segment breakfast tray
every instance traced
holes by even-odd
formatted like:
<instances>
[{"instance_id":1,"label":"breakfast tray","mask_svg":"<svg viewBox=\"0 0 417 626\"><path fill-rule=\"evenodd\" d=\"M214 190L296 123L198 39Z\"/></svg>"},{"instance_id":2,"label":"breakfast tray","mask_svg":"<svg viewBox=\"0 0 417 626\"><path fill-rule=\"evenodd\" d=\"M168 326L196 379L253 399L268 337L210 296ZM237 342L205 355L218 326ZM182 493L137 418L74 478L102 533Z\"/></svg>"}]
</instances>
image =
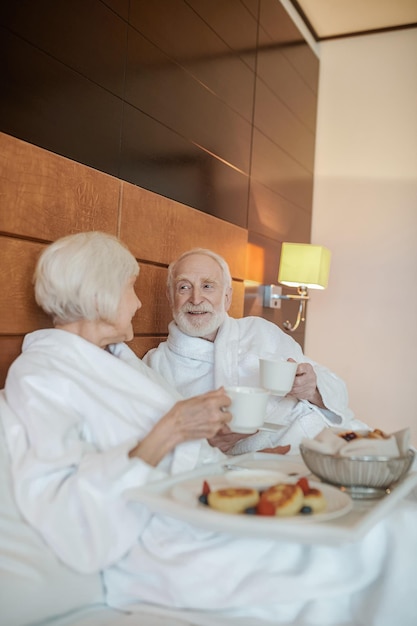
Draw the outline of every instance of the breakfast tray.
<instances>
[{"instance_id":1,"label":"breakfast tray","mask_svg":"<svg viewBox=\"0 0 417 626\"><path fill-rule=\"evenodd\" d=\"M390 493L379 499L365 500L351 500L347 494L342 494L338 488L318 482L311 474L299 456L292 455L288 457L257 452L230 458L227 462L240 468L263 469L282 472L289 476L288 482L295 482L300 476L307 476L311 484L322 489L327 499L336 511L327 515L300 515L289 517L275 517L241 514L235 515L216 511L198 502L198 493L204 479L217 485L222 480L228 470L225 466L225 462L201 466L191 472L180 474L129 491L129 499L143 503L153 512L170 516L209 530L242 536L291 540L307 544L337 545L343 542L353 542L358 540L395 508L401 506L400 502L417 486L417 472L410 472L403 480L392 487ZM350 506L345 506L348 499Z\"/></svg>"}]
</instances>

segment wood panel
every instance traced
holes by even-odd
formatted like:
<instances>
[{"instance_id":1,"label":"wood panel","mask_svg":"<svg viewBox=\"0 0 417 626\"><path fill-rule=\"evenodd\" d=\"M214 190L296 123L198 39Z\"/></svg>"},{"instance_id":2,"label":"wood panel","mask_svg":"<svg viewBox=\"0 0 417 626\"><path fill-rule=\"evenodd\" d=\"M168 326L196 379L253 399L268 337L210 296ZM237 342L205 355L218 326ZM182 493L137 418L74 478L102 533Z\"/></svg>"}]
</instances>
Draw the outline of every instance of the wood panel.
<instances>
[{"instance_id":1,"label":"wood panel","mask_svg":"<svg viewBox=\"0 0 417 626\"><path fill-rule=\"evenodd\" d=\"M122 20L109 8L99 0L59 0L36 0L36 2L6 2L2 8L2 24L24 39L54 58L111 92L122 98L123 94L125 50L127 31L127 24ZM93 23L101 26L98 28L90 28Z\"/></svg>"},{"instance_id":2,"label":"wood panel","mask_svg":"<svg viewBox=\"0 0 417 626\"><path fill-rule=\"evenodd\" d=\"M0 132L0 179L1 191L0 232L49 241L73 232L91 230L100 230L117 235L118 212L120 181L112 177Z\"/></svg>"},{"instance_id":3,"label":"wood panel","mask_svg":"<svg viewBox=\"0 0 417 626\"><path fill-rule=\"evenodd\" d=\"M120 177L127 181L212 215L219 216L226 220L246 228L247 224L247 213L248 175L233 167L207 150L202 150L200 146L183 138L180 134L126 103L124 109L120 159Z\"/></svg>"},{"instance_id":4,"label":"wood panel","mask_svg":"<svg viewBox=\"0 0 417 626\"><path fill-rule=\"evenodd\" d=\"M13 238L0 237L0 290L2 304L0 308L0 333L5 334L23 334L39 328L50 327L50 320L38 307L34 298L33 291L32 278L37 258L43 248L41 244Z\"/></svg>"},{"instance_id":5,"label":"wood panel","mask_svg":"<svg viewBox=\"0 0 417 626\"><path fill-rule=\"evenodd\" d=\"M117 175L119 167L120 127L123 114L123 101L103 87L96 84L73 69L0 26L0 56L3 60L2 73L2 89L0 97L0 130L67 157L113 175Z\"/></svg>"},{"instance_id":6,"label":"wood panel","mask_svg":"<svg viewBox=\"0 0 417 626\"><path fill-rule=\"evenodd\" d=\"M129 32L126 74L125 101L137 109L159 121L164 126L173 130L193 146L197 146L231 164L248 175L250 160L251 128L251 116L245 119L189 72L164 54L145 37L130 27ZM251 79L244 84L246 88L253 97L253 73ZM210 61L210 57L204 57L205 62ZM193 115L183 114L191 110ZM217 66L216 57L212 63ZM254 34L256 34L256 26L254 22Z\"/></svg>"},{"instance_id":7,"label":"wood panel","mask_svg":"<svg viewBox=\"0 0 417 626\"><path fill-rule=\"evenodd\" d=\"M278 194L288 201L302 208L307 212L311 212L313 185L313 172L309 171L263 134L254 129L252 163L252 181L256 181Z\"/></svg>"},{"instance_id":8,"label":"wood panel","mask_svg":"<svg viewBox=\"0 0 417 626\"><path fill-rule=\"evenodd\" d=\"M123 191L121 205L121 220L120 237L128 246L138 259L150 260L167 265L183 252L194 247L210 248L224 257L230 265L233 278L241 279L245 278L247 230L205 214L153 193L123 182Z\"/></svg>"},{"instance_id":9,"label":"wood panel","mask_svg":"<svg viewBox=\"0 0 417 626\"><path fill-rule=\"evenodd\" d=\"M13 336L9 337L5 336L0 336L0 389L3 388L7 374L8 369L10 365L17 357L20 353L23 339L23 335L18 336Z\"/></svg>"},{"instance_id":10,"label":"wood panel","mask_svg":"<svg viewBox=\"0 0 417 626\"><path fill-rule=\"evenodd\" d=\"M259 235L275 240L276 244L285 241L310 242L311 220L311 213L296 205L269 188L253 180L250 191L249 212L248 229L251 236Z\"/></svg>"}]
</instances>

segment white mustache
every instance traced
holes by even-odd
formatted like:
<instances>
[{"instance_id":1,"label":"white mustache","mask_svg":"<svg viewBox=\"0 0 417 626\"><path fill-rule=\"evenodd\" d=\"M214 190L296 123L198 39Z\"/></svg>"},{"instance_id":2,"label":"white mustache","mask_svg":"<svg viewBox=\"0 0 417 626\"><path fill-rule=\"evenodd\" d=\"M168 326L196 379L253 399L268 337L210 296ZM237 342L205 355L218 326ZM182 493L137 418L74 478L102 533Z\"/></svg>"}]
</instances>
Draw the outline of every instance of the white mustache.
<instances>
[{"instance_id":1,"label":"white mustache","mask_svg":"<svg viewBox=\"0 0 417 626\"><path fill-rule=\"evenodd\" d=\"M183 308L183 312L186 313L212 313L213 311L212 307L203 306L205 307L189 305L189 304Z\"/></svg>"}]
</instances>

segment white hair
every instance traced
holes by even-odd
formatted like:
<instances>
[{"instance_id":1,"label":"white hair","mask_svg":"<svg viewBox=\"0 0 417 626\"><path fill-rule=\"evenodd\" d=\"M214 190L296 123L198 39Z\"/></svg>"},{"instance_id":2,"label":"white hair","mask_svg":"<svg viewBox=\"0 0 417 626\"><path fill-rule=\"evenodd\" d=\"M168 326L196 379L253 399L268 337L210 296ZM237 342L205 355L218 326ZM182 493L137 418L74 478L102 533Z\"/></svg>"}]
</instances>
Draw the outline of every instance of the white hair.
<instances>
[{"instance_id":1,"label":"white hair","mask_svg":"<svg viewBox=\"0 0 417 626\"><path fill-rule=\"evenodd\" d=\"M205 248L194 248L182 254L168 266L167 284L167 288L169 296L172 301L173 295L173 278L176 266L181 261L186 257L191 255L198 254L205 255L215 260L220 267L222 271L224 286L225 290L232 287L232 279L229 267L225 259L213 251Z\"/></svg>"},{"instance_id":2,"label":"white hair","mask_svg":"<svg viewBox=\"0 0 417 626\"><path fill-rule=\"evenodd\" d=\"M49 245L42 253L38 261L34 275L35 296L37 304L48 314L52 316L54 325L82 320L102 320L112 323L115 319L122 293L129 279L139 274L139 266L135 258L126 247L114 236L102 232L92 231L65 236Z\"/></svg>"}]
</instances>

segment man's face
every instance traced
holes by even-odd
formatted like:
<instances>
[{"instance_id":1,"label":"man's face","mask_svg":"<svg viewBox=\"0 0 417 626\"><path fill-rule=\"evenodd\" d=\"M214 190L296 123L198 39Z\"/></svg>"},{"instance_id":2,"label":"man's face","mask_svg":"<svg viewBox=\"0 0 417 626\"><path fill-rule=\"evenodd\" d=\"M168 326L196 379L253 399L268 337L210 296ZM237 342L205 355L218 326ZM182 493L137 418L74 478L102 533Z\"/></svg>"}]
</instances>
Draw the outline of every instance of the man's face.
<instances>
[{"instance_id":1,"label":"man's face","mask_svg":"<svg viewBox=\"0 0 417 626\"><path fill-rule=\"evenodd\" d=\"M174 320L182 332L191 336L204 338L213 342L218 329L224 319L231 302L231 288L225 286L221 268L215 260L208 255L195 253L187 256L177 264L173 277L173 292L170 299Z\"/></svg>"}]
</instances>

